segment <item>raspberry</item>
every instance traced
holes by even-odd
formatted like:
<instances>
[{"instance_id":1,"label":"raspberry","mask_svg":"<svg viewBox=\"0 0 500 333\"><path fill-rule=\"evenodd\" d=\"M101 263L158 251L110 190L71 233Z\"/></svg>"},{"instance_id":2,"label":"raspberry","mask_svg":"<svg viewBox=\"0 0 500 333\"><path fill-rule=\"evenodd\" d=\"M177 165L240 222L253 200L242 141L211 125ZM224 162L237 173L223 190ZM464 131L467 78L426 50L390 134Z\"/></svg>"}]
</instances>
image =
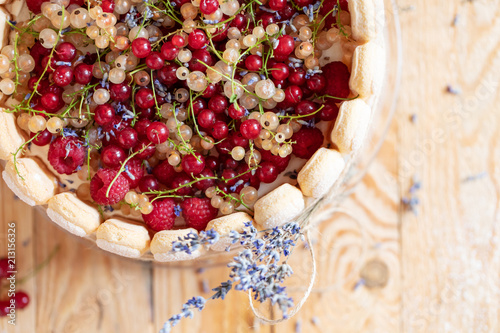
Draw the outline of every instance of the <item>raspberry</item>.
<instances>
[{"instance_id":1,"label":"raspberry","mask_svg":"<svg viewBox=\"0 0 500 333\"><path fill-rule=\"evenodd\" d=\"M261 156L262 161L265 162L265 161L270 162L278 168L279 173L283 172L287 167L290 161L291 157L289 154L286 158L279 157L281 156L273 155L270 151L264 150L260 150Z\"/></svg>"},{"instance_id":2,"label":"raspberry","mask_svg":"<svg viewBox=\"0 0 500 333\"><path fill-rule=\"evenodd\" d=\"M324 94L341 98L347 98L350 93L349 84L350 74L347 66L341 62L333 62L328 64L322 68L323 74L327 81L327 83L323 92ZM334 100L334 104L342 101L340 100Z\"/></svg>"},{"instance_id":3,"label":"raspberry","mask_svg":"<svg viewBox=\"0 0 500 333\"><path fill-rule=\"evenodd\" d=\"M50 144L50 147L48 153L48 160L54 169L60 174L65 174L70 175L77 171L77 168L83 165L85 158L85 151L82 142L78 139L74 137L64 137L60 136Z\"/></svg>"},{"instance_id":4,"label":"raspberry","mask_svg":"<svg viewBox=\"0 0 500 333\"><path fill-rule=\"evenodd\" d=\"M156 231L167 230L171 229L174 224L176 215L175 214L175 203L173 199L169 198L159 199L152 202L153 210L150 214L142 215L145 222L150 228Z\"/></svg>"},{"instance_id":5,"label":"raspberry","mask_svg":"<svg viewBox=\"0 0 500 333\"><path fill-rule=\"evenodd\" d=\"M171 187L173 180L176 175L176 172L173 166L168 163L168 160L164 160L164 161L156 166L153 170L153 175L157 178L159 182L167 186L167 187Z\"/></svg>"},{"instance_id":6,"label":"raspberry","mask_svg":"<svg viewBox=\"0 0 500 333\"><path fill-rule=\"evenodd\" d=\"M213 207L211 204L210 199L206 198L189 198L181 202L182 214L186 222L187 226L198 230L199 231L204 230L209 222L216 217L218 213L218 209Z\"/></svg>"},{"instance_id":7,"label":"raspberry","mask_svg":"<svg viewBox=\"0 0 500 333\"><path fill-rule=\"evenodd\" d=\"M137 159L130 159L125 166L125 170L122 174L128 181L129 183L129 187L132 189L137 187L140 181L144 175L144 167L141 160Z\"/></svg>"},{"instance_id":8,"label":"raspberry","mask_svg":"<svg viewBox=\"0 0 500 333\"><path fill-rule=\"evenodd\" d=\"M322 146L324 139L322 132L317 128L311 128L303 127L296 133L292 136L291 140L297 142L292 145L293 153L300 158L308 159Z\"/></svg>"},{"instance_id":9,"label":"raspberry","mask_svg":"<svg viewBox=\"0 0 500 333\"><path fill-rule=\"evenodd\" d=\"M111 183L118 173L118 171L113 169L100 169L92 178L90 184L90 193L93 200L100 205L112 205L117 203L123 199L129 190L129 182L123 173L119 174L111 187L108 197L106 194Z\"/></svg>"}]
</instances>

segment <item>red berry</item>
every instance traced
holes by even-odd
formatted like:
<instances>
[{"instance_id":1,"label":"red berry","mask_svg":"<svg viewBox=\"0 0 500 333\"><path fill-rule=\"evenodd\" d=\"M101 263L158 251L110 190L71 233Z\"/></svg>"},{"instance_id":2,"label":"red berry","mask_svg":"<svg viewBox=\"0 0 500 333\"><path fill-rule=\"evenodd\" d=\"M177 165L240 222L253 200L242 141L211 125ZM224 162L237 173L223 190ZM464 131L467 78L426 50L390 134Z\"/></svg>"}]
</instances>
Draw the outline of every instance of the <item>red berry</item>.
<instances>
[{"instance_id":1,"label":"red berry","mask_svg":"<svg viewBox=\"0 0 500 333\"><path fill-rule=\"evenodd\" d=\"M206 64L207 65L212 66L214 63L212 56L206 49L201 49L194 51L192 54L192 58L189 62L189 67L190 71L197 71L206 72L207 68Z\"/></svg>"},{"instance_id":2,"label":"red berry","mask_svg":"<svg viewBox=\"0 0 500 333\"><path fill-rule=\"evenodd\" d=\"M103 104L97 106L94 112L95 116L94 117L95 122L99 125L102 126L106 125L112 121L115 116L115 111L113 107L111 105L107 104Z\"/></svg>"},{"instance_id":3,"label":"red berry","mask_svg":"<svg viewBox=\"0 0 500 333\"><path fill-rule=\"evenodd\" d=\"M173 180L173 179L177 173L174 168L173 166L168 163L168 160L164 160L163 162L154 167L153 171L153 175L157 178L159 182L169 187L171 187Z\"/></svg>"},{"instance_id":4,"label":"red berry","mask_svg":"<svg viewBox=\"0 0 500 333\"><path fill-rule=\"evenodd\" d=\"M2 317L7 316L10 312L11 308L14 312L15 310L15 306L13 305L11 305L10 300L5 300L7 301L0 301L0 317Z\"/></svg>"},{"instance_id":5,"label":"red berry","mask_svg":"<svg viewBox=\"0 0 500 333\"><path fill-rule=\"evenodd\" d=\"M199 114L197 119L200 126L204 128L209 128L213 125L214 125L216 120L215 115L213 111L209 109L202 110Z\"/></svg>"},{"instance_id":6,"label":"red berry","mask_svg":"<svg viewBox=\"0 0 500 333\"><path fill-rule=\"evenodd\" d=\"M181 203L182 213L188 227L193 228L200 231L205 229L208 223L209 222L216 217L218 213L218 209L213 207L210 202L210 199L206 198L187 198Z\"/></svg>"},{"instance_id":7,"label":"red berry","mask_svg":"<svg viewBox=\"0 0 500 333\"><path fill-rule=\"evenodd\" d=\"M196 188L203 191L210 187L215 185L215 179L206 179L196 182L194 185ZM200 177L214 177L215 175L211 168L206 168L197 176Z\"/></svg>"},{"instance_id":8,"label":"red berry","mask_svg":"<svg viewBox=\"0 0 500 333\"><path fill-rule=\"evenodd\" d=\"M350 93L349 84L350 74L347 66L341 62L333 62L326 65L322 68L323 75L326 79L326 85L323 91L324 94L336 97L343 98L347 98ZM341 102L341 100L335 100L334 98L333 102Z\"/></svg>"},{"instance_id":9,"label":"red berry","mask_svg":"<svg viewBox=\"0 0 500 333\"><path fill-rule=\"evenodd\" d=\"M155 144L159 144L163 143L167 140L169 135L169 131L167 127L164 123L160 122L153 122L148 126L147 131L147 136L149 140Z\"/></svg>"},{"instance_id":10,"label":"red berry","mask_svg":"<svg viewBox=\"0 0 500 333\"><path fill-rule=\"evenodd\" d=\"M284 102L288 105L293 106L295 105L302 100L303 94L301 88L297 86L293 85L289 86L285 89L285 98Z\"/></svg>"},{"instance_id":11,"label":"red berry","mask_svg":"<svg viewBox=\"0 0 500 333\"><path fill-rule=\"evenodd\" d=\"M117 84L110 84L110 95L111 99L117 102L124 102L128 100L131 96L132 90L130 86L124 82L123 83Z\"/></svg>"},{"instance_id":12,"label":"red berry","mask_svg":"<svg viewBox=\"0 0 500 333\"><path fill-rule=\"evenodd\" d=\"M191 154L186 154L183 158L181 164L184 171L189 175L193 175L195 176L201 173L205 167L205 161L204 157L200 154L199 153L195 153L195 155Z\"/></svg>"},{"instance_id":13,"label":"red berry","mask_svg":"<svg viewBox=\"0 0 500 333\"><path fill-rule=\"evenodd\" d=\"M177 189L175 192L177 195L184 196L190 195L193 191L193 188L190 186L182 186L189 183L193 180L193 179L183 172L181 173L177 173L176 177L173 179L172 184L172 189Z\"/></svg>"},{"instance_id":14,"label":"red berry","mask_svg":"<svg viewBox=\"0 0 500 333\"><path fill-rule=\"evenodd\" d=\"M228 169L224 169L221 175L221 177L224 181L224 182L227 186L231 186L235 185L238 180L237 178L237 174L235 170L227 168ZM228 161L231 161L229 158Z\"/></svg>"},{"instance_id":15,"label":"red berry","mask_svg":"<svg viewBox=\"0 0 500 333\"><path fill-rule=\"evenodd\" d=\"M72 67L68 66L58 66L52 75L53 82L54 82L57 86L64 87L70 84L73 79L73 71Z\"/></svg>"},{"instance_id":16,"label":"red berry","mask_svg":"<svg viewBox=\"0 0 500 333\"><path fill-rule=\"evenodd\" d=\"M168 41L162 45L161 50L161 56L162 56L164 60L170 61L174 60L177 56L179 52L179 48L175 46L172 42Z\"/></svg>"},{"instance_id":17,"label":"red berry","mask_svg":"<svg viewBox=\"0 0 500 333\"><path fill-rule=\"evenodd\" d=\"M160 184L156 178L157 177L155 177L151 175L145 175L147 176L142 177L140 181L139 182L139 190L142 192L158 191L160 188Z\"/></svg>"},{"instance_id":18,"label":"red berry","mask_svg":"<svg viewBox=\"0 0 500 333\"><path fill-rule=\"evenodd\" d=\"M55 69L57 66L55 57L51 57L48 55L42 59L42 67L44 70L45 68L47 73L52 73Z\"/></svg>"},{"instance_id":19,"label":"red berry","mask_svg":"<svg viewBox=\"0 0 500 333\"><path fill-rule=\"evenodd\" d=\"M60 136L50 144L50 147L48 153L48 161L59 174L65 174L70 175L77 171L77 168L82 166L86 156L83 144L79 139L70 136L64 137Z\"/></svg>"},{"instance_id":20,"label":"red berry","mask_svg":"<svg viewBox=\"0 0 500 333\"><path fill-rule=\"evenodd\" d=\"M257 71L261 69L263 64L262 59L260 56L256 55L249 55L245 60L245 67L250 71Z\"/></svg>"},{"instance_id":21,"label":"red berry","mask_svg":"<svg viewBox=\"0 0 500 333\"><path fill-rule=\"evenodd\" d=\"M229 132L229 129L226 123L222 121L216 121L213 126L211 132L213 137L217 140L221 140L227 137Z\"/></svg>"},{"instance_id":22,"label":"red berry","mask_svg":"<svg viewBox=\"0 0 500 333\"><path fill-rule=\"evenodd\" d=\"M101 8L103 9L103 12L109 13L113 13L115 6L115 4L113 0L103 0L101 4Z\"/></svg>"},{"instance_id":23,"label":"red berry","mask_svg":"<svg viewBox=\"0 0 500 333\"><path fill-rule=\"evenodd\" d=\"M313 0L295 0L296 5L300 8L306 7L312 4L313 2Z\"/></svg>"},{"instance_id":24,"label":"red berry","mask_svg":"<svg viewBox=\"0 0 500 333\"><path fill-rule=\"evenodd\" d=\"M15 293L14 297L10 297L15 301L15 305L17 309L22 309L26 307L29 303L30 300L28 295L26 292L22 291L19 291Z\"/></svg>"},{"instance_id":25,"label":"red berry","mask_svg":"<svg viewBox=\"0 0 500 333\"><path fill-rule=\"evenodd\" d=\"M255 119L248 119L243 122L240 126L240 129L242 136L250 140L253 140L258 138L262 127L259 121Z\"/></svg>"},{"instance_id":26,"label":"red berry","mask_svg":"<svg viewBox=\"0 0 500 333\"><path fill-rule=\"evenodd\" d=\"M286 3L284 8L278 11L279 16L280 14L281 20L288 20L292 18L292 17L296 12L296 11L292 6L290 3Z\"/></svg>"},{"instance_id":27,"label":"red berry","mask_svg":"<svg viewBox=\"0 0 500 333\"><path fill-rule=\"evenodd\" d=\"M129 149L135 147L136 144L137 146L138 140L138 135L137 131L132 128L128 127L118 133L118 137L117 137L119 145L123 148L125 149Z\"/></svg>"},{"instance_id":28,"label":"red berry","mask_svg":"<svg viewBox=\"0 0 500 333\"><path fill-rule=\"evenodd\" d=\"M75 46L69 42L63 42L57 46L55 51L58 59L65 62L70 62L74 59L76 55L76 51L77 51Z\"/></svg>"},{"instance_id":29,"label":"red berry","mask_svg":"<svg viewBox=\"0 0 500 333\"><path fill-rule=\"evenodd\" d=\"M296 68L291 70L289 75L288 80L291 84L298 86L301 86L305 84L306 82L306 72L301 68Z\"/></svg>"},{"instance_id":30,"label":"red berry","mask_svg":"<svg viewBox=\"0 0 500 333\"><path fill-rule=\"evenodd\" d=\"M174 35L172 38L172 43L175 47L179 48L184 47L185 39L180 35Z\"/></svg>"},{"instance_id":31,"label":"red berry","mask_svg":"<svg viewBox=\"0 0 500 333\"><path fill-rule=\"evenodd\" d=\"M247 111L246 109L241 106L233 104L231 104L228 109L228 115L233 119L240 119L246 115Z\"/></svg>"},{"instance_id":32,"label":"red berry","mask_svg":"<svg viewBox=\"0 0 500 333\"><path fill-rule=\"evenodd\" d=\"M213 14L219 7L219 4L218 0L201 0L199 7L202 14L207 15Z\"/></svg>"},{"instance_id":33,"label":"red berry","mask_svg":"<svg viewBox=\"0 0 500 333\"><path fill-rule=\"evenodd\" d=\"M134 147L133 151L136 152L143 151L136 155L137 158L142 159L148 159L152 157L155 154L156 150L155 145L151 143L152 142L148 139L141 139L138 144Z\"/></svg>"},{"instance_id":34,"label":"red berry","mask_svg":"<svg viewBox=\"0 0 500 333\"><path fill-rule=\"evenodd\" d=\"M274 50L274 55L281 56L287 56L293 52L295 48L295 43L293 37L289 35L284 35L278 38L278 44L276 48Z\"/></svg>"},{"instance_id":35,"label":"red berry","mask_svg":"<svg viewBox=\"0 0 500 333\"><path fill-rule=\"evenodd\" d=\"M125 167L125 171L121 174L128 180L130 189L136 188L139 184L140 181L144 175L145 169L142 163L142 161L136 158L133 158L126 163Z\"/></svg>"},{"instance_id":36,"label":"red berry","mask_svg":"<svg viewBox=\"0 0 500 333\"><path fill-rule=\"evenodd\" d=\"M337 117L339 112L339 109L337 105L333 103L328 103L324 105L324 106L317 114L317 119L324 121L332 121L336 120Z\"/></svg>"},{"instance_id":37,"label":"red berry","mask_svg":"<svg viewBox=\"0 0 500 333\"><path fill-rule=\"evenodd\" d=\"M293 154L300 158L308 159L323 145L324 137L321 131L317 128L312 128L302 127L299 131L292 136L291 140L297 142L292 145Z\"/></svg>"},{"instance_id":38,"label":"red berry","mask_svg":"<svg viewBox=\"0 0 500 333\"><path fill-rule=\"evenodd\" d=\"M151 52L151 44L146 38L140 37L135 39L132 41L131 48L132 52L136 57L140 58L144 58L148 56Z\"/></svg>"},{"instance_id":39,"label":"red berry","mask_svg":"<svg viewBox=\"0 0 500 333\"><path fill-rule=\"evenodd\" d=\"M147 129L151 123L151 121L147 119L142 119L138 121L137 121L134 127L134 128L137 132L140 138L146 138L147 136Z\"/></svg>"},{"instance_id":40,"label":"red berry","mask_svg":"<svg viewBox=\"0 0 500 333\"><path fill-rule=\"evenodd\" d=\"M168 64L158 71L158 78L160 82L168 86L170 86L178 82L178 79L176 75L176 71L179 67L178 65L174 64Z\"/></svg>"},{"instance_id":41,"label":"red berry","mask_svg":"<svg viewBox=\"0 0 500 333\"><path fill-rule=\"evenodd\" d=\"M188 43L191 48L196 49L200 49L205 45L208 43L208 39L203 31L199 29L195 29L189 34L188 39Z\"/></svg>"},{"instance_id":42,"label":"red berry","mask_svg":"<svg viewBox=\"0 0 500 333\"><path fill-rule=\"evenodd\" d=\"M277 63L273 65L271 69L271 74L274 79L279 80L284 80L288 78L289 74L289 68L286 64L282 63Z\"/></svg>"},{"instance_id":43,"label":"red berry","mask_svg":"<svg viewBox=\"0 0 500 333\"><path fill-rule=\"evenodd\" d=\"M287 167L290 161L291 157L291 155L286 156L288 157L283 158L279 156L275 155L273 155L270 151L264 150L260 150L261 156L263 162L270 162L277 167L279 173L284 172Z\"/></svg>"},{"instance_id":44,"label":"red berry","mask_svg":"<svg viewBox=\"0 0 500 333\"><path fill-rule=\"evenodd\" d=\"M313 92L318 93L323 91L326 85L326 80L324 76L320 74L316 74L312 76L307 81L307 87Z\"/></svg>"},{"instance_id":45,"label":"red berry","mask_svg":"<svg viewBox=\"0 0 500 333\"><path fill-rule=\"evenodd\" d=\"M234 147L236 146L240 146L244 148L247 148L249 145L249 140L243 136L240 132L235 132L231 137L231 142Z\"/></svg>"},{"instance_id":46,"label":"red berry","mask_svg":"<svg viewBox=\"0 0 500 333\"><path fill-rule=\"evenodd\" d=\"M164 61L162 57L159 52L152 52L146 57L146 61L145 62L148 67L148 68L152 69L157 70L162 68L164 64Z\"/></svg>"},{"instance_id":47,"label":"red berry","mask_svg":"<svg viewBox=\"0 0 500 333\"><path fill-rule=\"evenodd\" d=\"M46 93L41 96L40 101L43 107L49 111L56 111L61 102L61 97L54 93L50 92Z\"/></svg>"},{"instance_id":48,"label":"red berry","mask_svg":"<svg viewBox=\"0 0 500 333\"><path fill-rule=\"evenodd\" d=\"M51 142L52 138L52 133L50 133L46 128L45 130L37 133L31 133L30 137L32 138L33 137L36 135L38 136L32 141L33 143L34 144L38 146L45 146Z\"/></svg>"},{"instance_id":49,"label":"red berry","mask_svg":"<svg viewBox=\"0 0 500 333\"><path fill-rule=\"evenodd\" d=\"M259 178L262 183L270 183L274 182L277 178L279 174L278 168L272 163L270 162L262 162L259 169L258 170L258 174Z\"/></svg>"},{"instance_id":50,"label":"red berry","mask_svg":"<svg viewBox=\"0 0 500 333\"><path fill-rule=\"evenodd\" d=\"M101 159L104 165L105 166L109 168L115 168L121 166L124 161L125 161L127 157L124 150L121 148L117 146L113 145L109 145L109 146L104 147L101 152Z\"/></svg>"},{"instance_id":51,"label":"red berry","mask_svg":"<svg viewBox=\"0 0 500 333\"><path fill-rule=\"evenodd\" d=\"M174 225L176 215L174 210L175 204L174 200L170 198L166 198L162 199L159 199L152 202L153 207L153 211L149 214L145 215L144 213L142 216L145 223L152 229L156 231L167 230L171 229Z\"/></svg>"},{"instance_id":52,"label":"red berry","mask_svg":"<svg viewBox=\"0 0 500 333\"><path fill-rule=\"evenodd\" d=\"M90 83L93 77L92 71L93 67L92 65L88 65L83 63L79 63L81 64L76 65L73 73L75 82L81 84L85 85Z\"/></svg>"},{"instance_id":53,"label":"red berry","mask_svg":"<svg viewBox=\"0 0 500 333\"><path fill-rule=\"evenodd\" d=\"M92 178L90 184L90 193L93 200L100 205L113 205L124 199L125 195L129 190L129 182L122 173L118 174L118 171L113 169L100 169Z\"/></svg>"},{"instance_id":54,"label":"red berry","mask_svg":"<svg viewBox=\"0 0 500 333\"><path fill-rule=\"evenodd\" d=\"M241 14L237 14L231 22L231 26L234 27L239 28L237 29L242 30L247 27L247 22L248 20L246 16L240 13Z\"/></svg>"},{"instance_id":55,"label":"red berry","mask_svg":"<svg viewBox=\"0 0 500 333\"><path fill-rule=\"evenodd\" d=\"M228 106L228 102L227 98L222 95L218 94L212 97L211 97L208 103L208 107L216 113L222 113L226 110Z\"/></svg>"},{"instance_id":56,"label":"red berry","mask_svg":"<svg viewBox=\"0 0 500 333\"><path fill-rule=\"evenodd\" d=\"M309 115L309 116L301 118L304 120L308 120L312 119L316 117L316 114L313 114L318 108L317 104L311 101L307 100L304 100L300 102L295 106L295 111L297 115L304 116Z\"/></svg>"},{"instance_id":57,"label":"red berry","mask_svg":"<svg viewBox=\"0 0 500 333\"><path fill-rule=\"evenodd\" d=\"M41 13L41 6L44 1L42 0L26 0L26 4L29 10L35 14L37 14Z\"/></svg>"},{"instance_id":58,"label":"red berry","mask_svg":"<svg viewBox=\"0 0 500 333\"><path fill-rule=\"evenodd\" d=\"M212 170L218 170L220 166L220 162L218 158L219 157L211 156L207 156L205 160L206 167Z\"/></svg>"},{"instance_id":59,"label":"red berry","mask_svg":"<svg viewBox=\"0 0 500 333\"><path fill-rule=\"evenodd\" d=\"M136 92L135 99L135 103L141 108L150 108L154 106L155 106L155 102L154 97L153 90L148 88L141 88Z\"/></svg>"},{"instance_id":60,"label":"red berry","mask_svg":"<svg viewBox=\"0 0 500 333\"><path fill-rule=\"evenodd\" d=\"M286 0L270 0L268 3L269 7L273 10L278 11L284 9L286 4Z\"/></svg>"}]
</instances>

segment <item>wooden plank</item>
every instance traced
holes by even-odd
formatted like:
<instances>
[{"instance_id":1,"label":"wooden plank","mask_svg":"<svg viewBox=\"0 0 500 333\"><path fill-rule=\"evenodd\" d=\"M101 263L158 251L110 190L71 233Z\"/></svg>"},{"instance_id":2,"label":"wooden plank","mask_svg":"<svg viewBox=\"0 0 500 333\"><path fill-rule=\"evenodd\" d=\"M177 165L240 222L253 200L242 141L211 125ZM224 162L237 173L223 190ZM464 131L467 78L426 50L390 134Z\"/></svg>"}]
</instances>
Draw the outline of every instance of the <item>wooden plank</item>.
<instances>
[{"instance_id":1,"label":"wooden plank","mask_svg":"<svg viewBox=\"0 0 500 333\"><path fill-rule=\"evenodd\" d=\"M16 253L15 257L17 269L16 281L21 282L22 278L27 276L31 272L35 265L33 256L34 248L33 219L33 209L22 202L10 191L3 181L0 181L0 257L6 256L7 252L7 242L8 224L13 222L15 223L16 245ZM0 331L16 332L33 332L35 327L35 318L37 302L35 295L35 284L36 278L28 278L22 283L16 285L16 291L24 290L31 297L29 306L23 310L16 309L16 326L8 325L6 317L0 320ZM7 299L7 290L2 288L2 298Z\"/></svg>"},{"instance_id":2,"label":"wooden plank","mask_svg":"<svg viewBox=\"0 0 500 333\"><path fill-rule=\"evenodd\" d=\"M150 264L129 260L104 253L91 244L70 235L51 222L43 215L37 213L35 229L37 238L35 259L38 263L44 260L55 246L61 246L58 254L37 277L37 292L36 296L39 301L37 305L37 332L146 332L151 331L151 320L152 316L150 278Z\"/></svg>"},{"instance_id":3,"label":"wooden plank","mask_svg":"<svg viewBox=\"0 0 500 333\"><path fill-rule=\"evenodd\" d=\"M402 215L401 233L402 243L403 305L402 332L499 332L499 293L498 200L500 171L497 164L500 160L498 104L500 100L498 85L500 53L500 4L493 1L440 2L417 1L414 12L409 12L402 16L404 48L407 65L405 69L401 111L398 121L401 142L400 156L402 189L407 192L414 174L422 180L423 187L418 193L421 203L418 216L407 212ZM463 94L455 95L445 93L448 84L461 88ZM418 122L414 125L407 120L410 112L418 112ZM456 27L451 24L458 13L460 18ZM485 172L483 177L470 177Z\"/></svg>"}]
</instances>

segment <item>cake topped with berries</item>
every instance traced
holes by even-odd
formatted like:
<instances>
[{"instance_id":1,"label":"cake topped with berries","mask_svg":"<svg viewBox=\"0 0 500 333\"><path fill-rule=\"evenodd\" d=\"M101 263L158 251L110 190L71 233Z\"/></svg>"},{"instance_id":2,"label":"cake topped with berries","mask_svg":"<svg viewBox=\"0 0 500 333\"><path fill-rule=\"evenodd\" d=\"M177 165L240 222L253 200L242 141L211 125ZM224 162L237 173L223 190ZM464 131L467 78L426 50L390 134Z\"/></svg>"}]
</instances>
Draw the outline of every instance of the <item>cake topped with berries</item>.
<instances>
[{"instance_id":1,"label":"cake topped with berries","mask_svg":"<svg viewBox=\"0 0 500 333\"><path fill-rule=\"evenodd\" d=\"M229 244L225 238L232 230L240 231L248 221L261 228L272 228L294 220L313 202L327 194L362 144L370 123L372 106L380 91L384 75L383 4L382 0L172 0L50 0L13 0L0 6L0 33L2 46L0 57L0 158L6 161L3 179L16 195L29 205L46 205L48 216L61 227L78 236L95 238L97 245L105 250L129 257L143 257L151 252L157 261L185 260L194 258L202 253L180 254L171 252L173 242L186 233L213 229L223 236L211 249L216 251L225 250Z\"/></svg>"}]
</instances>

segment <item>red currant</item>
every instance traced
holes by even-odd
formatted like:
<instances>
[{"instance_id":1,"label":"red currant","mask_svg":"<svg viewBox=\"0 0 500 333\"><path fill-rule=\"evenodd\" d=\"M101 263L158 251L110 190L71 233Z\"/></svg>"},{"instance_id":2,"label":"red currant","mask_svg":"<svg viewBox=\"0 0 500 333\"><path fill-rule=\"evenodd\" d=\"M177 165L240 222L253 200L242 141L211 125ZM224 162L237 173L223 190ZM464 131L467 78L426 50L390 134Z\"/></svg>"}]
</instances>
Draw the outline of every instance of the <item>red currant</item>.
<instances>
[{"instance_id":1,"label":"red currant","mask_svg":"<svg viewBox=\"0 0 500 333\"><path fill-rule=\"evenodd\" d=\"M55 51L58 59L65 62L70 62L75 58L76 54L76 47L72 44L68 42L63 42L57 46Z\"/></svg>"},{"instance_id":2,"label":"red currant","mask_svg":"<svg viewBox=\"0 0 500 333\"><path fill-rule=\"evenodd\" d=\"M148 88L141 88L136 92L135 99L135 103L141 108L149 108L155 106L155 102L154 97L153 90Z\"/></svg>"},{"instance_id":3,"label":"red currant","mask_svg":"<svg viewBox=\"0 0 500 333\"><path fill-rule=\"evenodd\" d=\"M322 92L324 89L326 85L326 80L324 76L320 74L316 74L312 76L307 81L307 86L312 92L317 93Z\"/></svg>"},{"instance_id":4,"label":"red currant","mask_svg":"<svg viewBox=\"0 0 500 333\"><path fill-rule=\"evenodd\" d=\"M281 56L287 56L293 52L295 48L295 43L293 37L289 35L284 35L278 38L278 44L276 48L274 50L274 55Z\"/></svg>"},{"instance_id":5,"label":"red currant","mask_svg":"<svg viewBox=\"0 0 500 333\"><path fill-rule=\"evenodd\" d=\"M250 71L257 71L261 69L263 64L262 59L260 56L256 55L249 55L245 60L245 67Z\"/></svg>"},{"instance_id":6,"label":"red currant","mask_svg":"<svg viewBox=\"0 0 500 333\"><path fill-rule=\"evenodd\" d=\"M167 140L169 135L169 131L167 127L164 123L160 122L152 122L148 127L146 133L147 131L147 136L149 140L155 144L159 144L163 143Z\"/></svg>"},{"instance_id":7,"label":"red currant","mask_svg":"<svg viewBox=\"0 0 500 333\"><path fill-rule=\"evenodd\" d=\"M186 154L183 158L181 164L184 171L188 174L193 175L197 175L202 172L205 167L205 159L201 154L197 153L194 154L196 155L190 154Z\"/></svg>"},{"instance_id":8,"label":"red currant","mask_svg":"<svg viewBox=\"0 0 500 333\"><path fill-rule=\"evenodd\" d=\"M213 111L209 109L202 110L199 114L197 119L200 126L207 129L214 125L216 120L215 115Z\"/></svg>"},{"instance_id":9,"label":"red currant","mask_svg":"<svg viewBox=\"0 0 500 333\"><path fill-rule=\"evenodd\" d=\"M56 69L53 73L52 78L54 83L58 86L63 87L69 85L73 79L73 71L72 67L68 66L60 66L56 68Z\"/></svg>"},{"instance_id":10,"label":"red currant","mask_svg":"<svg viewBox=\"0 0 500 333\"><path fill-rule=\"evenodd\" d=\"M111 99L117 102L124 102L128 100L131 96L132 90L130 86L124 82L123 83L117 84L110 84L110 95Z\"/></svg>"},{"instance_id":11,"label":"red currant","mask_svg":"<svg viewBox=\"0 0 500 333\"><path fill-rule=\"evenodd\" d=\"M46 128L44 131L40 132L38 132L38 134L36 138L32 141L33 143L34 144L38 146L45 146L49 144L51 142L52 138L52 133L50 133ZM37 133L31 133L31 137L34 137Z\"/></svg>"},{"instance_id":12,"label":"red currant","mask_svg":"<svg viewBox=\"0 0 500 333\"><path fill-rule=\"evenodd\" d=\"M226 123L222 121L216 121L212 127L211 132L213 137L217 140L221 140L227 137L228 135L229 129Z\"/></svg>"},{"instance_id":13,"label":"red currant","mask_svg":"<svg viewBox=\"0 0 500 333\"><path fill-rule=\"evenodd\" d=\"M131 45L131 49L133 54L137 57L140 58L144 58L148 56L151 52L151 43L146 38L141 37L134 39L134 40Z\"/></svg>"},{"instance_id":14,"label":"red currant","mask_svg":"<svg viewBox=\"0 0 500 333\"><path fill-rule=\"evenodd\" d=\"M158 191L160 188L160 184L156 177L152 175L147 175L143 177L142 177L139 182L139 190L142 192Z\"/></svg>"},{"instance_id":15,"label":"red currant","mask_svg":"<svg viewBox=\"0 0 500 333\"><path fill-rule=\"evenodd\" d=\"M240 119L246 115L247 110L241 106L233 104L231 104L228 109L228 115L233 119Z\"/></svg>"},{"instance_id":16,"label":"red currant","mask_svg":"<svg viewBox=\"0 0 500 333\"><path fill-rule=\"evenodd\" d=\"M195 29L189 34L188 39L188 43L191 48L196 49L200 49L205 45L208 43L208 39L203 31L199 29Z\"/></svg>"},{"instance_id":17,"label":"red currant","mask_svg":"<svg viewBox=\"0 0 500 333\"><path fill-rule=\"evenodd\" d=\"M113 168L120 167L127 157L123 149L115 145L110 145L105 147L104 147L101 152L101 159L103 163L106 167Z\"/></svg>"},{"instance_id":18,"label":"red currant","mask_svg":"<svg viewBox=\"0 0 500 333\"><path fill-rule=\"evenodd\" d=\"M125 149L129 149L134 147L138 142L138 134L136 130L132 128L128 127L123 130L119 132L117 139L120 146Z\"/></svg>"},{"instance_id":19,"label":"red currant","mask_svg":"<svg viewBox=\"0 0 500 333\"><path fill-rule=\"evenodd\" d=\"M272 163L270 162L262 162L259 169L258 170L258 176L261 182L264 183L270 183L274 182L277 178L279 174L277 167Z\"/></svg>"},{"instance_id":20,"label":"red currant","mask_svg":"<svg viewBox=\"0 0 500 333\"><path fill-rule=\"evenodd\" d=\"M308 120L315 118L315 114L311 115L313 113L318 109L317 104L313 102L308 100L304 100L300 102L295 106L295 111L297 115L303 116L310 115L306 117L304 117L301 119Z\"/></svg>"},{"instance_id":21,"label":"red currant","mask_svg":"<svg viewBox=\"0 0 500 333\"><path fill-rule=\"evenodd\" d=\"M201 13L205 15L209 15L214 13L219 8L219 4L218 0L201 0L200 3L199 8Z\"/></svg>"},{"instance_id":22,"label":"red currant","mask_svg":"<svg viewBox=\"0 0 500 333\"><path fill-rule=\"evenodd\" d=\"M240 128L241 133L246 139L253 140L258 138L262 127L259 121L255 119L248 119L241 123Z\"/></svg>"},{"instance_id":23,"label":"red currant","mask_svg":"<svg viewBox=\"0 0 500 333\"><path fill-rule=\"evenodd\" d=\"M177 56L179 52L179 48L174 45L173 42L167 41L169 42L164 43L161 48L161 54L164 60L170 61L174 60Z\"/></svg>"},{"instance_id":24,"label":"red currant","mask_svg":"<svg viewBox=\"0 0 500 333\"><path fill-rule=\"evenodd\" d=\"M152 52L146 57L146 61L145 62L148 67L148 68L152 69L157 70L162 68L164 64L164 61L162 57L159 52Z\"/></svg>"},{"instance_id":25,"label":"red currant","mask_svg":"<svg viewBox=\"0 0 500 333\"><path fill-rule=\"evenodd\" d=\"M90 83L93 77L92 71L93 67L92 65L88 65L83 63L81 63L76 66L75 65L74 74L74 78L75 82L81 84L86 85Z\"/></svg>"}]
</instances>

